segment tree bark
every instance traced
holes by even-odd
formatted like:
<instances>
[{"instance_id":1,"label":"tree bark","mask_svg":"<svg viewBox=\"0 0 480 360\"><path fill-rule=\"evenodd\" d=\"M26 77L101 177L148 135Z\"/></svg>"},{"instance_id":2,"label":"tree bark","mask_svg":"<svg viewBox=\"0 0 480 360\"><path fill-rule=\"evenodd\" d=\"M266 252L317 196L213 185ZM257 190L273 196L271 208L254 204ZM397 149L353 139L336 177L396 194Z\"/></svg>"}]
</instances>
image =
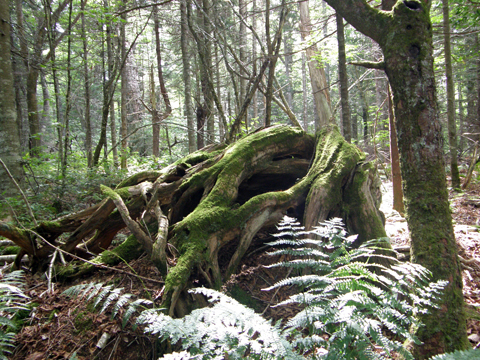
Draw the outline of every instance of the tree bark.
<instances>
[{"instance_id":1,"label":"tree bark","mask_svg":"<svg viewBox=\"0 0 480 360\"><path fill-rule=\"evenodd\" d=\"M11 45L9 13L9 1L3 0L0 3L0 102L0 157L7 166L17 182L21 182L23 178L23 172L21 163L19 134L16 119L15 98L11 58ZM0 169L0 175L2 179L0 183L0 194L5 193L10 196L18 192L15 185L8 179L2 166Z\"/></svg>"},{"instance_id":2,"label":"tree bark","mask_svg":"<svg viewBox=\"0 0 480 360\"><path fill-rule=\"evenodd\" d=\"M341 97L342 116L343 134L347 142L351 142L351 121L349 100L348 87L348 79L346 65L345 40L344 28L343 19L341 15L336 11L337 36L338 44L338 58L340 91Z\"/></svg>"},{"instance_id":3,"label":"tree bark","mask_svg":"<svg viewBox=\"0 0 480 360\"><path fill-rule=\"evenodd\" d=\"M450 42L450 30L449 7L448 0L442 0L443 14L444 49L445 53L446 82L447 102L448 135L450 151L450 158L451 176L452 188L456 189L460 189L460 181L457 156L457 136L455 116L455 102L454 81L452 69L451 40Z\"/></svg>"},{"instance_id":4,"label":"tree bark","mask_svg":"<svg viewBox=\"0 0 480 360\"><path fill-rule=\"evenodd\" d=\"M128 134L127 103L128 87L127 80L128 76L127 72L126 59L127 54L126 47L126 23L127 19L125 11L121 16L120 31L120 50L122 61L124 61L124 65L121 70L121 103L120 107L121 117L120 121L121 123L121 129L120 133L121 141L121 152L120 161L121 169L127 169L127 164L128 142L127 136ZM125 9L125 5L121 5L121 9Z\"/></svg>"},{"instance_id":5,"label":"tree bark","mask_svg":"<svg viewBox=\"0 0 480 360\"><path fill-rule=\"evenodd\" d=\"M392 180L393 190L393 209L397 211L403 215L405 211L403 199L402 179L400 167L400 163L399 152L397 142L397 135L395 125L395 120L393 110L393 103L389 88L387 89L388 93L389 122L389 133L390 147L391 169Z\"/></svg>"},{"instance_id":6,"label":"tree bark","mask_svg":"<svg viewBox=\"0 0 480 360\"><path fill-rule=\"evenodd\" d=\"M84 64L83 68L84 72L85 108L85 126L86 130L85 139L85 145L87 157L87 163L89 168L93 167L92 139L92 131L90 111L90 79L88 65L88 56L87 37L85 19L84 13L86 0L81 0L81 31L83 40L83 58Z\"/></svg>"},{"instance_id":7,"label":"tree bark","mask_svg":"<svg viewBox=\"0 0 480 360\"><path fill-rule=\"evenodd\" d=\"M194 120L193 107L191 101L191 90L190 69L190 65L188 47L188 34L187 11L186 7L189 6L189 2L185 0L180 0L181 20L181 41L183 81L184 82L185 102L185 115L187 123L188 146L190 154L196 150L195 142Z\"/></svg>"},{"instance_id":8,"label":"tree bark","mask_svg":"<svg viewBox=\"0 0 480 360\"><path fill-rule=\"evenodd\" d=\"M432 28L429 16L431 2L407 1L398 1L391 12L380 11L375 9L362 0L325 0L358 30L378 42L383 52L386 73L393 91L395 110L395 123L397 131L406 209L406 216L411 238L411 256L413 261L419 263L432 271L434 280L443 279L449 281L442 298L439 309L434 309L428 314L420 315L425 326L416 331L423 344L415 347L414 354L416 359L424 359L440 353L452 351L456 349L466 349L468 345L462 289L462 280L448 199L443 156L443 142L436 99L436 89L434 77L433 62Z\"/></svg>"},{"instance_id":9,"label":"tree bark","mask_svg":"<svg viewBox=\"0 0 480 360\"><path fill-rule=\"evenodd\" d=\"M319 52L316 45L312 45L307 48L306 53L312 89L315 106L319 120L318 125L316 122L315 130L317 130L325 127L332 122L332 115L329 92L324 68L322 64L314 58L319 56ZM309 41L309 39L312 29L309 13L309 5L308 0L306 1L299 2L300 22L300 27L302 39L304 41Z\"/></svg>"}]
</instances>

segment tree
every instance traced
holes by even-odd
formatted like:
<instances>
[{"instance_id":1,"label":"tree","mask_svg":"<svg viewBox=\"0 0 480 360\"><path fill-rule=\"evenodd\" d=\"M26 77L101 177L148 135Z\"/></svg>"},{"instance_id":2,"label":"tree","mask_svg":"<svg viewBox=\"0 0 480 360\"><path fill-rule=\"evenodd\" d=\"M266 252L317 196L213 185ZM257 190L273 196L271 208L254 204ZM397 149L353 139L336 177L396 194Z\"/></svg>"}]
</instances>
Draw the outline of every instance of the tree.
<instances>
[{"instance_id":1,"label":"tree","mask_svg":"<svg viewBox=\"0 0 480 360\"><path fill-rule=\"evenodd\" d=\"M448 200L443 155L443 142L436 99L436 89L433 66L432 28L429 16L431 1L398 1L391 12L387 12L375 9L362 0L326 0L328 4L341 14L353 27L378 42L384 54L384 63L374 65L383 67L391 84L394 100L395 123L397 131L406 209L406 216L411 238L411 252L412 260L421 264L431 270L435 280L444 279L449 280L440 308L426 315L421 316L425 326L417 331L423 345L414 348L416 358L423 359L439 353L468 348L466 325L462 292L462 281Z\"/></svg>"},{"instance_id":2,"label":"tree","mask_svg":"<svg viewBox=\"0 0 480 360\"><path fill-rule=\"evenodd\" d=\"M350 112L349 98L348 89L348 81L346 63L345 40L344 28L343 19L341 15L340 16L337 11L336 15L337 33L339 58L338 62L339 68L339 78L341 98L342 116L343 134L345 138L348 142L351 142L352 135L351 137L352 130Z\"/></svg>"},{"instance_id":3,"label":"tree","mask_svg":"<svg viewBox=\"0 0 480 360\"><path fill-rule=\"evenodd\" d=\"M332 121L332 116L329 93L326 79L325 70L315 57L319 55L316 45L312 44L306 50L306 54L312 87L312 90L316 108L319 119L319 124L316 124L315 129L317 130L324 127ZM303 41L307 40L312 30L309 12L308 1L299 2L300 22L301 33Z\"/></svg>"},{"instance_id":4,"label":"tree","mask_svg":"<svg viewBox=\"0 0 480 360\"><path fill-rule=\"evenodd\" d=\"M447 95L447 108L448 130L448 136L450 151L450 159L452 188L460 188L460 181L457 156L457 141L455 115L455 97L452 67L451 42L450 39L450 30L449 7L448 0L442 0L443 14L444 49L445 53L445 63Z\"/></svg>"},{"instance_id":5,"label":"tree","mask_svg":"<svg viewBox=\"0 0 480 360\"><path fill-rule=\"evenodd\" d=\"M21 181L23 172L21 164L19 133L16 120L15 98L11 59L11 45L9 13L9 1L5 0L1 0L0 3L0 157L8 168L10 172L14 177L16 181ZM3 180L0 183L0 195L5 193L8 196L16 192L15 186L7 177L4 168L0 166L0 175Z\"/></svg>"},{"instance_id":6,"label":"tree","mask_svg":"<svg viewBox=\"0 0 480 360\"><path fill-rule=\"evenodd\" d=\"M193 109L191 101L191 90L190 69L190 65L188 49L188 34L187 11L187 6L190 6L190 2L186 0L180 0L181 22L181 44L183 77L185 97L184 103L185 111L185 116L187 120L187 129L189 149L190 154L196 150L195 142L195 137L193 115Z\"/></svg>"}]
</instances>

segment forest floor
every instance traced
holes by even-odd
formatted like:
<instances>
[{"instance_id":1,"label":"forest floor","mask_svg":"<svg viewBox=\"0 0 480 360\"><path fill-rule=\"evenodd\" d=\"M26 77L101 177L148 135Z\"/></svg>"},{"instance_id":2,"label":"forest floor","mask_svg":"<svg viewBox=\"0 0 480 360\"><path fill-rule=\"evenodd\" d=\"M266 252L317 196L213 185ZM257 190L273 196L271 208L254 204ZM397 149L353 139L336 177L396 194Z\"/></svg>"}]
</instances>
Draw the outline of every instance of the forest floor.
<instances>
[{"instance_id":1,"label":"forest floor","mask_svg":"<svg viewBox=\"0 0 480 360\"><path fill-rule=\"evenodd\" d=\"M45 276L26 274L27 284L26 293L36 305L17 337L17 347L10 359L34 360L53 359L102 359L109 360L158 359L158 350L155 344L154 337L145 335L140 329L133 330L131 323L122 329L121 318L112 319L109 313L101 313L92 310L92 305L83 299L64 297L61 293L70 286L85 282L110 283L140 298L149 298L159 301L162 285L157 281L140 280L136 277L118 272L118 269L136 273L147 278L160 279L158 271L145 256L128 264L121 264L109 270L99 270L92 275L67 284L55 284L54 291L49 293ZM480 235L478 223L480 218L480 183L472 183L468 191L460 193L450 192L451 206L454 220L456 237L459 248L459 254L466 259L463 272L465 301L469 306L470 318L476 318L468 321L468 334L473 347L480 346L480 316L474 309L480 307ZM236 298L249 298L248 305L268 318L276 319L286 319L297 311L294 307L284 307L272 308L271 306L288 297L289 290L266 292L261 290L284 278L286 270L268 269L263 266L280 260L266 255L264 243L271 236L267 233L260 233L253 245L254 251L246 256L239 274L235 276L225 285L225 289ZM392 209L391 184L387 182L383 184L383 202L381 208L386 217L386 230L394 245L408 245L408 232L405 219Z\"/></svg>"}]
</instances>

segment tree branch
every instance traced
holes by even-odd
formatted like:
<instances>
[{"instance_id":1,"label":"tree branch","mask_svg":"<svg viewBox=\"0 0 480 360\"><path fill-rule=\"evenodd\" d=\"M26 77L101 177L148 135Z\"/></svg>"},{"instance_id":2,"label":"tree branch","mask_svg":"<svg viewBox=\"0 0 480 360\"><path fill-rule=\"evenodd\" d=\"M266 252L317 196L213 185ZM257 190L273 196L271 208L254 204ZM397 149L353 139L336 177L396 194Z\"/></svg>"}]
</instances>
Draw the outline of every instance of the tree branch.
<instances>
[{"instance_id":1,"label":"tree branch","mask_svg":"<svg viewBox=\"0 0 480 360\"><path fill-rule=\"evenodd\" d=\"M384 35L389 33L388 29L390 22L390 18L387 12L376 9L368 5L366 0L324 0L333 8L347 21L359 31L381 44Z\"/></svg>"},{"instance_id":2,"label":"tree branch","mask_svg":"<svg viewBox=\"0 0 480 360\"><path fill-rule=\"evenodd\" d=\"M385 70L385 62L383 61L378 62L362 61L358 61L354 62L349 62L349 64L366 68L372 69Z\"/></svg>"}]
</instances>

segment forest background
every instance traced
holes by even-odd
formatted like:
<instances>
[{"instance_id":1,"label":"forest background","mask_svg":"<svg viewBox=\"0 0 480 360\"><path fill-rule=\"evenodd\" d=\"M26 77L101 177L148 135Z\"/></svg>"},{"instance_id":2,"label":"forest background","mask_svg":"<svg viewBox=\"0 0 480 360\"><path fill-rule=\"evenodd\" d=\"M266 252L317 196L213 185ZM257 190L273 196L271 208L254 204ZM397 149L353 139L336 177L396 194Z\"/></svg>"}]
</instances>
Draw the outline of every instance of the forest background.
<instances>
[{"instance_id":1,"label":"forest background","mask_svg":"<svg viewBox=\"0 0 480 360\"><path fill-rule=\"evenodd\" d=\"M148 2L117 3L101 2L17 2L10 2L12 52L19 147L3 146L2 158L7 159L15 153L29 161L34 158L57 162L62 176L68 176L68 164L74 167L86 160L89 168L103 161L107 169L119 166L126 170L128 157L137 154L137 160L153 155L160 158L158 164L167 164L205 145L223 142L249 94L252 99L243 117L236 120L241 135L266 124L300 124L309 133L321 127L323 110L312 95L322 91L329 102L333 118L352 140L369 153L379 155L388 148L388 102L386 78L382 70L346 65L346 92L341 103L339 74L345 62L380 61L382 56L378 44L346 25L344 35L337 32L335 13L323 2L289 4L277 50L270 47L277 28L282 4L266 2L179 2L167 1L155 4ZM451 3L449 17L451 51L446 55L444 43L444 23L442 2L438 1L432 4L431 18L433 23L438 100L443 121L447 124L447 97L451 98L458 135L454 144L458 146L459 156L472 154L476 138L468 135L478 132L478 102L480 74L478 55L478 6L468 1ZM275 52L274 79L263 77L259 91L248 93L267 56ZM448 94L445 82L449 60L453 70L453 93ZM273 92L271 119L266 119L267 91L270 86ZM308 67L324 70L320 89ZM2 139L10 139L15 127L5 126ZM12 186L3 181L2 187ZM19 172L14 165L11 172Z\"/></svg>"}]
</instances>

